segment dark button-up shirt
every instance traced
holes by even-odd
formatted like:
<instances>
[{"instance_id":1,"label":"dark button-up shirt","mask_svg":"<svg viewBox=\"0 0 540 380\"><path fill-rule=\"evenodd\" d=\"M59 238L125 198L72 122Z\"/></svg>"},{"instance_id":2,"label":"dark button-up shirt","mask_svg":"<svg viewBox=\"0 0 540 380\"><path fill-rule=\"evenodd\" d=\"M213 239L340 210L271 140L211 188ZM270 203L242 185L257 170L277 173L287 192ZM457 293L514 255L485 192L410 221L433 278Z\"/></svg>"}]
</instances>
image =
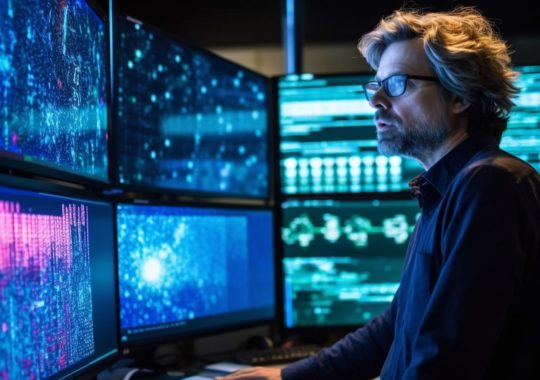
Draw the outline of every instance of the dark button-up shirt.
<instances>
[{"instance_id":1,"label":"dark button-up shirt","mask_svg":"<svg viewBox=\"0 0 540 380\"><path fill-rule=\"evenodd\" d=\"M540 379L540 176L529 165L499 149L496 143L487 139L469 138L455 148L413 182L422 212L408 247L400 286L389 308L381 315L317 355L283 368L282 373L283 380L312 379L369 379L380 374L381 380L400 379L414 380L427 379Z\"/></svg>"}]
</instances>

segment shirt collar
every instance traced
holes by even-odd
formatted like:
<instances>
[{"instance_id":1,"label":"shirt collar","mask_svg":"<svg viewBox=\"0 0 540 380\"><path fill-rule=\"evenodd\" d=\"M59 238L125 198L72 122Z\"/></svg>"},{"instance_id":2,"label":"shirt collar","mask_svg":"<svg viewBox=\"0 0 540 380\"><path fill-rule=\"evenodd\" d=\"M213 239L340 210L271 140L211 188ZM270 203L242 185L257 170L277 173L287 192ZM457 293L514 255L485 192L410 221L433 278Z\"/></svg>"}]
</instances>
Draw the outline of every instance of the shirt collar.
<instances>
[{"instance_id":1,"label":"shirt collar","mask_svg":"<svg viewBox=\"0 0 540 380\"><path fill-rule=\"evenodd\" d=\"M411 193L414 197L419 198L427 187L431 187L441 195L445 193L446 190L459 171L468 163L478 150L486 146L491 145L497 146L496 140L486 135L481 137L469 137L451 150L438 161L428 170L422 173L418 176L412 179L409 184Z\"/></svg>"}]
</instances>

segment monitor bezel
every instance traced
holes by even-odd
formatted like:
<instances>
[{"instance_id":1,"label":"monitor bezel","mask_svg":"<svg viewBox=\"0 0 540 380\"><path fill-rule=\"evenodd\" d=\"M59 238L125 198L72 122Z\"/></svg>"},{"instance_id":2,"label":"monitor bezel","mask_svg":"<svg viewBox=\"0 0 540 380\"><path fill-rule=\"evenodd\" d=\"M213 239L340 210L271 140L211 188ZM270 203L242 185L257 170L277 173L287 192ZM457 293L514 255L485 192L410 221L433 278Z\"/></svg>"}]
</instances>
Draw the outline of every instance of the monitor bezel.
<instances>
[{"instance_id":1,"label":"monitor bezel","mask_svg":"<svg viewBox=\"0 0 540 380\"><path fill-rule=\"evenodd\" d=\"M265 211L269 212L272 219L271 223L272 227L270 240L274 243L272 260L274 264L273 282L274 302L273 316L258 318L251 321L243 322L237 322L218 325L208 328L183 332L172 332L164 328L163 333L150 337L137 337L127 342L119 341L120 348L124 354L128 355L139 352L144 350L153 349L161 345L168 343L192 341L196 339L256 326L266 325L275 323L277 316L277 307L276 303L277 295L277 285L279 280L276 276L277 265L276 242L276 234L275 230L276 222L276 215L275 208L269 205L253 204L225 203L221 202L179 201L163 199L143 198L132 198L121 196L115 203L115 216L119 205L149 206L179 208L211 209L218 210L261 211ZM120 319L120 311L121 307L120 298L120 287L117 286L118 311L119 327L119 336L123 335ZM117 278L119 278L119 265L117 265ZM222 314L213 317L218 317Z\"/></svg>"},{"instance_id":2,"label":"monitor bezel","mask_svg":"<svg viewBox=\"0 0 540 380\"><path fill-rule=\"evenodd\" d=\"M114 266L113 271L115 291L113 291L116 310L114 310L114 320L110 323L114 323L116 331L114 352L106 356L98 357L83 365L79 362L72 365L73 369L68 373L61 375L56 374L48 378L51 379L88 379L93 378L101 371L105 369L119 359L121 355L119 336L117 287L118 289L117 266L116 231L116 224L114 220L115 205L110 199L101 195L96 190L84 189L79 187L67 186L58 182L44 181L4 174L0 174L0 186L17 190L41 193L48 195L70 198L83 202L96 202L110 205L113 218L113 230L111 230L113 243L113 262Z\"/></svg>"},{"instance_id":3,"label":"monitor bezel","mask_svg":"<svg viewBox=\"0 0 540 380\"><path fill-rule=\"evenodd\" d=\"M244 199L271 202L273 195L275 175L272 171L272 163L274 147L274 142L272 138L272 116L270 111L272 103L271 78L240 64L227 59L205 48L183 41L178 37L152 24L121 11L117 10L111 24L112 32L111 43L114 48L118 41L117 18L122 18L139 23L149 30L192 51L206 56L213 60L254 75L265 82L266 106L266 140L267 144L266 163L268 178L265 194L261 195L253 195L237 193L229 193L191 189L162 187L139 183L119 183L119 170L120 154L118 135L119 124L117 114L117 88L115 84L118 72L118 64L113 64L111 79L114 86L111 99L112 103L112 122L115 127L113 132L114 168L113 180L114 186L126 192L138 193L163 194L170 196L191 196L201 200L222 199L239 200ZM112 63L116 62L116 56L111 56ZM114 10L118 9L118 4L113 4Z\"/></svg>"},{"instance_id":4,"label":"monitor bezel","mask_svg":"<svg viewBox=\"0 0 540 380\"><path fill-rule=\"evenodd\" d=\"M84 0L85 5L103 22L105 42L105 65L106 93L107 99L106 103L107 107L106 115L107 127L106 133L109 137L106 143L106 148L108 159L107 178L101 178L81 173L67 169L55 164L31 158L31 160L25 160L24 155L20 155L6 151L2 151L0 155L0 172L9 175L13 174L30 177L40 178L40 177L75 183L83 185L105 188L111 184L111 140L110 138L112 129L111 110L110 100L111 98L110 88L111 79L110 72L109 49L110 44L109 23L109 18L107 12L100 6L96 0Z\"/></svg>"}]
</instances>

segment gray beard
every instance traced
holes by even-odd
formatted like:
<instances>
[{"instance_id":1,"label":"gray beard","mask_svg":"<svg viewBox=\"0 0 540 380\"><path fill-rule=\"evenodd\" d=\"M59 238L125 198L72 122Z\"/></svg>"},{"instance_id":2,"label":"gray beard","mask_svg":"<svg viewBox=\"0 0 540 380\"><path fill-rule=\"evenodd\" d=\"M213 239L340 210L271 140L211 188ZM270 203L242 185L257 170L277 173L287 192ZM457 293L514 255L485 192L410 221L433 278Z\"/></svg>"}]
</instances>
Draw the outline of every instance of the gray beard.
<instances>
[{"instance_id":1,"label":"gray beard","mask_svg":"<svg viewBox=\"0 0 540 380\"><path fill-rule=\"evenodd\" d=\"M392 119L392 127L382 132L377 132L378 149L381 154L388 155L399 155L414 158L423 161L441 145L452 133L452 129L444 119L440 118L439 120L435 120L429 124L425 123L417 124L407 130L405 129L400 121Z\"/></svg>"}]
</instances>

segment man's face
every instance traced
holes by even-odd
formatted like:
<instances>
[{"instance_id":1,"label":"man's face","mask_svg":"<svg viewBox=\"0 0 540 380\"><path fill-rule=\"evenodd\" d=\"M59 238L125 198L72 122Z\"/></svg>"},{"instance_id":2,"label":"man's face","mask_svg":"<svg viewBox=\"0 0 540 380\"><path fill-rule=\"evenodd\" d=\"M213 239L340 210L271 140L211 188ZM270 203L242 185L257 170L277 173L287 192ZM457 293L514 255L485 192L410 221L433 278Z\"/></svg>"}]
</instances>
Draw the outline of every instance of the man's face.
<instances>
[{"instance_id":1,"label":"man's face","mask_svg":"<svg viewBox=\"0 0 540 380\"><path fill-rule=\"evenodd\" d=\"M379 151L383 154L390 155L398 154L415 158L424 161L451 135L452 129L449 120L449 111L437 81L417 79L407 79L405 92L398 96L389 96L382 87L372 97L370 103L376 109L375 118ZM404 74L416 76L436 77L428 62L427 58L424 52L421 40L417 39L413 39L393 43L386 48L381 58L376 78L379 82L395 74Z\"/></svg>"}]
</instances>

